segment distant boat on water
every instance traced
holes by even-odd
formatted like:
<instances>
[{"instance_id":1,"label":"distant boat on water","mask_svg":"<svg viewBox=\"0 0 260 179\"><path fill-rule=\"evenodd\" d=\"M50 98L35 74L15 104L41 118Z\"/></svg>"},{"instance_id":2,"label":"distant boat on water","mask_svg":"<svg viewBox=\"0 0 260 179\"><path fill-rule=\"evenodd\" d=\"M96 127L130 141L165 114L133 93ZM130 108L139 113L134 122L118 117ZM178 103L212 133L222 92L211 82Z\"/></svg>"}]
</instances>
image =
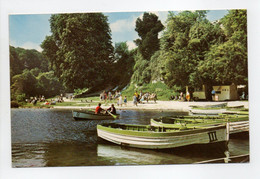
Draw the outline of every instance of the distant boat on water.
<instances>
[{"instance_id":1,"label":"distant boat on water","mask_svg":"<svg viewBox=\"0 0 260 179\"><path fill-rule=\"evenodd\" d=\"M97 114L96 115L94 111L72 111L73 118L76 120L112 120L116 118L118 118L119 114L115 115L105 114L101 113Z\"/></svg>"}]
</instances>

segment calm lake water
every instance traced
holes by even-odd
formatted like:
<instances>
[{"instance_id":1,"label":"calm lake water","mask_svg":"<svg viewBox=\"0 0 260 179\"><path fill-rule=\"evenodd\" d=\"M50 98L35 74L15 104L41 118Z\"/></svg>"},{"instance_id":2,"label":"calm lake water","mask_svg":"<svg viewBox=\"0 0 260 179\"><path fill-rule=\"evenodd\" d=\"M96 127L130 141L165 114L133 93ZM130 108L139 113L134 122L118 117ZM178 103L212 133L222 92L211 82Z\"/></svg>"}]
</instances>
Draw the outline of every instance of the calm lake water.
<instances>
[{"instance_id":1,"label":"calm lake water","mask_svg":"<svg viewBox=\"0 0 260 179\"><path fill-rule=\"evenodd\" d=\"M150 118L154 118L162 116L177 115L185 115L185 113L177 112L144 111L140 110L117 110L121 117L117 120L100 120L76 121L72 118L72 114L71 110L46 109L11 109L11 115L12 149L12 167L43 167L66 166L92 166L137 165L172 164L187 164L216 158L225 157L224 152L215 152L209 150L203 151L199 149L185 150L177 150L173 149L161 150L148 150L122 147L105 141L97 137L96 129L96 125L108 122L113 122L137 124L150 124ZM248 138L230 139L228 149L231 156L245 154L249 154L249 142Z\"/></svg>"}]
</instances>

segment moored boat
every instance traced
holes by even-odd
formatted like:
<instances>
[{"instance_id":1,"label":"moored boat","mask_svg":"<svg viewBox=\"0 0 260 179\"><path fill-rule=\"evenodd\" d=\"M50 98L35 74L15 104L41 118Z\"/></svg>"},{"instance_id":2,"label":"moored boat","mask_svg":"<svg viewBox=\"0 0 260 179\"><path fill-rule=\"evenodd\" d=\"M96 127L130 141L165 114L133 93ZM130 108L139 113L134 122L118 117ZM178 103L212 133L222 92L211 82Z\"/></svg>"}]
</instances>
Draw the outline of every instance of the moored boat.
<instances>
[{"instance_id":1,"label":"moored boat","mask_svg":"<svg viewBox=\"0 0 260 179\"><path fill-rule=\"evenodd\" d=\"M226 107L228 103L226 102L222 103L220 103L208 105L190 105L190 107L195 108L209 108L207 109L214 108L225 108Z\"/></svg>"},{"instance_id":2,"label":"moored boat","mask_svg":"<svg viewBox=\"0 0 260 179\"><path fill-rule=\"evenodd\" d=\"M119 145L139 148L150 149L162 149L180 147L191 145L206 144L210 144L214 143L223 145L227 145L229 134L226 125L213 126L207 127L163 127L147 125L120 124L112 123L106 123L108 124L97 125L97 131L98 137L102 138L106 140Z\"/></svg>"},{"instance_id":3,"label":"moored boat","mask_svg":"<svg viewBox=\"0 0 260 179\"><path fill-rule=\"evenodd\" d=\"M73 118L76 120L111 120L117 118L118 118L119 115L118 114L116 115L105 114L101 113L96 115L94 111L72 111Z\"/></svg>"},{"instance_id":4,"label":"moored boat","mask_svg":"<svg viewBox=\"0 0 260 179\"><path fill-rule=\"evenodd\" d=\"M151 119L150 122L152 126L169 127L178 127L182 126L191 127L213 126L222 125L226 123L229 123L229 128L230 134L232 134L244 132L248 132L249 130L249 119L248 115L222 115L218 116L182 116L168 117L164 117L156 119Z\"/></svg>"}]
</instances>

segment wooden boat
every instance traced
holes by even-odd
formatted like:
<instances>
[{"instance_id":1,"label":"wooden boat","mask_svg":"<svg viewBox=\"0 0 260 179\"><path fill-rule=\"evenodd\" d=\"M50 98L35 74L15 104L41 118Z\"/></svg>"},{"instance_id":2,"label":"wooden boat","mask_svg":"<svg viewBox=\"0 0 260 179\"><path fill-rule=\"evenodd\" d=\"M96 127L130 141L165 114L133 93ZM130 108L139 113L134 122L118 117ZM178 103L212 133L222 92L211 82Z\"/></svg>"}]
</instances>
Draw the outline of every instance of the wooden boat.
<instances>
[{"instance_id":1,"label":"wooden boat","mask_svg":"<svg viewBox=\"0 0 260 179\"><path fill-rule=\"evenodd\" d=\"M190 107L195 108L208 108L206 109L215 108L225 108L226 107L228 103L226 101L225 103L221 103L208 105L190 105Z\"/></svg>"},{"instance_id":2,"label":"wooden boat","mask_svg":"<svg viewBox=\"0 0 260 179\"><path fill-rule=\"evenodd\" d=\"M211 144L215 143L227 146L228 137L229 137L228 131L226 125L213 126L207 127L191 127L193 128L185 127L163 127L147 125L118 124L114 123L109 123L107 124L97 125L97 131L98 137L102 138L106 140L119 145L139 148L150 149L162 149L179 147L192 145L205 144Z\"/></svg>"},{"instance_id":3,"label":"wooden boat","mask_svg":"<svg viewBox=\"0 0 260 179\"><path fill-rule=\"evenodd\" d=\"M247 115L222 115L218 116L182 116L168 117L164 117L156 119L151 119L150 122L152 126L169 127L177 127L184 126L188 127L205 126L213 126L222 125L226 123L229 123L229 133L232 134L243 132L248 132L249 130L249 116Z\"/></svg>"},{"instance_id":4,"label":"wooden boat","mask_svg":"<svg viewBox=\"0 0 260 179\"><path fill-rule=\"evenodd\" d=\"M93 111L72 111L73 118L76 120L111 120L117 118L118 118L119 115L118 114L116 115L105 114L99 113L101 114L95 114L95 112Z\"/></svg>"},{"instance_id":5,"label":"wooden boat","mask_svg":"<svg viewBox=\"0 0 260 179\"><path fill-rule=\"evenodd\" d=\"M217 115L221 113L225 113L226 111L226 109L218 109L214 110L202 109L191 109L190 112L191 114L196 115Z\"/></svg>"}]
</instances>

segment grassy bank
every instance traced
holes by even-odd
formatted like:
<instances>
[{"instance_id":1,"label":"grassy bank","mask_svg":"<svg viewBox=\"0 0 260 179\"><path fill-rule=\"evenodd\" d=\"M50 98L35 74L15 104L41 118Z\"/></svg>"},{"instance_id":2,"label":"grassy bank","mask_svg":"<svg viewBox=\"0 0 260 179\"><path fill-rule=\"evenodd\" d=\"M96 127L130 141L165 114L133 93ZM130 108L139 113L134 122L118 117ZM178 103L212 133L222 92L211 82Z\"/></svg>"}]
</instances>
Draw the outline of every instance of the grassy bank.
<instances>
[{"instance_id":1,"label":"grassy bank","mask_svg":"<svg viewBox=\"0 0 260 179\"><path fill-rule=\"evenodd\" d=\"M127 96L128 100L132 100L133 95L135 92L136 91L140 94L141 90L143 93L143 94L147 92L154 93L158 94L157 95L158 100L169 100L172 95L174 95L174 97L177 93L173 91L175 90L170 89L167 85L161 82L156 82L158 83L144 84L145 85L138 87L133 86L135 85L130 85L127 89L122 92L123 97L124 96Z\"/></svg>"}]
</instances>

